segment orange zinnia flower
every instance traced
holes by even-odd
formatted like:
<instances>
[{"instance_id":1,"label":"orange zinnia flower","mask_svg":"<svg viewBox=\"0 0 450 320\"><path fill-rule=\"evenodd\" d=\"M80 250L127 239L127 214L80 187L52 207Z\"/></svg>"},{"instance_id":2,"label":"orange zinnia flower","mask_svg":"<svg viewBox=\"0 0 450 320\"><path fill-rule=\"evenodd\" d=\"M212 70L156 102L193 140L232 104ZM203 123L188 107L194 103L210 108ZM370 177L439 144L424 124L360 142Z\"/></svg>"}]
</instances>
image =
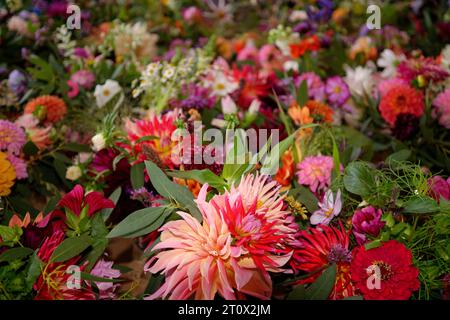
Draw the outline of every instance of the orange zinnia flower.
<instances>
[{"instance_id":1,"label":"orange zinnia flower","mask_svg":"<svg viewBox=\"0 0 450 320\"><path fill-rule=\"evenodd\" d=\"M291 56L294 58L298 58L302 56L308 51L316 51L320 49L320 43L319 39L317 35L313 35L313 36L306 38L299 43L290 45L291 52Z\"/></svg>"},{"instance_id":2,"label":"orange zinnia flower","mask_svg":"<svg viewBox=\"0 0 450 320\"><path fill-rule=\"evenodd\" d=\"M49 95L45 95L34 99L28 102L25 107L24 112L26 114L33 113L38 118L45 122L51 123L55 123L59 121L63 118L67 111L67 107L64 101L58 97Z\"/></svg>"}]
</instances>

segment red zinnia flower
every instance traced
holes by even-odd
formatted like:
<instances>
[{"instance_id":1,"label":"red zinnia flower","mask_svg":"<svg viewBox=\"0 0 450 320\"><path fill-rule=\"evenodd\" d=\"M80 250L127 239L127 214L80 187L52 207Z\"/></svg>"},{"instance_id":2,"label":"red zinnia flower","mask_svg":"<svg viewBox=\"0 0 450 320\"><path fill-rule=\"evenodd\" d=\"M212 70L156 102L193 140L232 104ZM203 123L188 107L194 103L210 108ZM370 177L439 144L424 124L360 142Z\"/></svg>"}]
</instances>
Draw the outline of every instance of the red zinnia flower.
<instances>
[{"instance_id":1,"label":"red zinnia flower","mask_svg":"<svg viewBox=\"0 0 450 320\"><path fill-rule=\"evenodd\" d=\"M394 126L398 116L401 114L411 114L417 117L421 117L424 111L423 94L408 85L400 85L393 86L386 94L381 97L381 102L379 106L380 113L384 120L392 126Z\"/></svg>"},{"instance_id":2,"label":"red zinnia flower","mask_svg":"<svg viewBox=\"0 0 450 320\"><path fill-rule=\"evenodd\" d=\"M103 194L97 191L90 192L85 196L83 188L81 185L76 185L72 191L67 194L59 201L58 206L68 209L75 215L79 216L82 210L88 205L88 210L87 215L91 216L95 213L105 208L114 208L115 206L113 201L109 199L104 198Z\"/></svg>"},{"instance_id":3,"label":"red zinnia flower","mask_svg":"<svg viewBox=\"0 0 450 320\"><path fill-rule=\"evenodd\" d=\"M410 251L402 244L395 240L391 240L377 248L366 250L364 246L357 247L353 251L353 259L351 263L351 278L356 288L361 292L365 299L374 300L406 300L411 296L412 292L419 289L420 284L417 278L419 273L418 269L412 265L412 256ZM378 280L379 286L375 285ZM374 268L373 273L370 268Z\"/></svg>"},{"instance_id":4,"label":"red zinnia flower","mask_svg":"<svg viewBox=\"0 0 450 320\"><path fill-rule=\"evenodd\" d=\"M240 86L238 90L238 94L237 101L239 106L246 109L250 106L251 102L255 99L261 99L267 97L270 93L271 86L270 82L271 78L262 75L254 68L246 64L241 70L236 67L235 66L233 70L232 75L235 81L239 82Z\"/></svg>"},{"instance_id":5,"label":"red zinnia flower","mask_svg":"<svg viewBox=\"0 0 450 320\"><path fill-rule=\"evenodd\" d=\"M293 264L294 269L301 270L310 273L314 273L309 277L297 283L313 283L321 274L320 270L325 268L332 263L336 263L337 269L335 284L329 298L334 299L339 299L354 295L354 289L351 282L350 269L351 254L348 249L349 245L349 233L344 230L341 223L340 229L332 226L319 225L315 228L308 228L308 230L299 232L300 249L294 251Z\"/></svg>"},{"instance_id":6,"label":"red zinnia flower","mask_svg":"<svg viewBox=\"0 0 450 320\"><path fill-rule=\"evenodd\" d=\"M47 95L36 98L32 100L27 103L24 109L24 113L33 113L37 112L37 118L42 119L44 122L55 123L59 121L63 118L67 111L67 107L64 101L58 97L54 96Z\"/></svg>"}]
</instances>

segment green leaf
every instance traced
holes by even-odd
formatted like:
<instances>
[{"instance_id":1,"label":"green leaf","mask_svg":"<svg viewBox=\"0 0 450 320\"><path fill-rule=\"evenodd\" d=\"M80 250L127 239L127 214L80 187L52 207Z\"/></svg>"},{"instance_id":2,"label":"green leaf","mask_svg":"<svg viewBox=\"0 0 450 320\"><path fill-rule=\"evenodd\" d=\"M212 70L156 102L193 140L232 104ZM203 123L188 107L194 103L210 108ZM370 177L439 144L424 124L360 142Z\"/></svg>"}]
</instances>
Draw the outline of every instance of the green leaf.
<instances>
[{"instance_id":1,"label":"green leaf","mask_svg":"<svg viewBox=\"0 0 450 320\"><path fill-rule=\"evenodd\" d=\"M287 297L287 300L303 300L305 297L306 292L304 284L300 284L296 286L295 286L293 290L291 291Z\"/></svg>"},{"instance_id":2,"label":"green leaf","mask_svg":"<svg viewBox=\"0 0 450 320\"><path fill-rule=\"evenodd\" d=\"M150 161L145 161L145 165L152 184L153 186L160 195L166 198L173 200L189 211L193 216L201 222L202 221L202 217L200 212L194 201L192 193L185 187L175 183L171 181L157 165Z\"/></svg>"},{"instance_id":3,"label":"green leaf","mask_svg":"<svg viewBox=\"0 0 450 320\"><path fill-rule=\"evenodd\" d=\"M55 195L57 196L52 197L47 203L44 209L43 210L44 215L46 215L55 209L58 203L61 198L61 196L59 195Z\"/></svg>"},{"instance_id":4,"label":"green leaf","mask_svg":"<svg viewBox=\"0 0 450 320\"><path fill-rule=\"evenodd\" d=\"M121 187L118 187L109 197L109 199L113 201L116 206L119 199L120 199L121 193ZM106 221L109 217L114 209L115 208L106 208L101 210L101 216L102 216L104 221Z\"/></svg>"},{"instance_id":5,"label":"green leaf","mask_svg":"<svg viewBox=\"0 0 450 320\"><path fill-rule=\"evenodd\" d=\"M428 213L437 212L440 210L439 206L434 199L428 197L418 196L412 198L405 203L404 212L405 213Z\"/></svg>"},{"instance_id":6,"label":"green leaf","mask_svg":"<svg viewBox=\"0 0 450 320\"><path fill-rule=\"evenodd\" d=\"M14 260L19 260L25 257L26 257L34 252L32 249L24 247L20 247L16 248L13 248L8 250L4 252L0 255L0 262L10 262Z\"/></svg>"},{"instance_id":7,"label":"green leaf","mask_svg":"<svg viewBox=\"0 0 450 320\"><path fill-rule=\"evenodd\" d=\"M383 244L381 240L379 239L372 241L365 244L364 246L366 250L374 249L375 248L379 247Z\"/></svg>"},{"instance_id":8,"label":"green leaf","mask_svg":"<svg viewBox=\"0 0 450 320\"><path fill-rule=\"evenodd\" d=\"M372 194L376 187L375 177L375 173L366 163L362 162L351 162L345 170L345 174L343 179L346 190L357 195L364 197Z\"/></svg>"},{"instance_id":9,"label":"green leaf","mask_svg":"<svg viewBox=\"0 0 450 320\"><path fill-rule=\"evenodd\" d=\"M393 153L386 158L386 163L396 162L400 162L408 160L411 155L411 151L407 149L403 149L394 153Z\"/></svg>"},{"instance_id":10,"label":"green leaf","mask_svg":"<svg viewBox=\"0 0 450 320\"><path fill-rule=\"evenodd\" d=\"M146 228L151 225L157 221L167 208L165 207L149 207L151 208L146 208L133 212L112 229L106 238L126 237Z\"/></svg>"},{"instance_id":11,"label":"green leaf","mask_svg":"<svg viewBox=\"0 0 450 320\"><path fill-rule=\"evenodd\" d=\"M131 171L130 176L133 189L136 190L142 188L144 185L144 163L140 163L136 164L131 167Z\"/></svg>"},{"instance_id":12,"label":"green leaf","mask_svg":"<svg viewBox=\"0 0 450 320\"><path fill-rule=\"evenodd\" d=\"M330 294L334 286L336 278L336 274L337 270L336 264L331 265L331 266L324 270L322 274L318 277L316 281L311 284L306 290L305 294L305 298L309 300L326 300Z\"/></svg>"},{"instance_id":13,"label":"green leaf","mask_svg":"<svg viewBox=\"0 0 450 320\"><path fill-rule=\"evenodd\" d=\"M123 237L130 238L135 238L141 236L146 235L160 228L163 224L167 218L169 216L173 213L172 209L167 208L153 223L144 228L132 233L128 234Z\"/></svg>"},{"instance_id":14,"label":"green leaf","mask_svg":"<svg viewBox=\"0 0 450 320\"><path fill-rule=\"evenodd\" d=\"M167 173L169 176L183 179L189 179L194 180L202 184L208 183L210 186L219 190L223 190L227 185L225 180L220 177L216 175L208 169L201 170L179 171L170 171Z\"/></svg>"},{"instance_id":15,"label":"green leaf","mask_svg":"<svg viewBox=\"0 0 450 320\"><path fill-rule=\"evenodd\" d=\"M300 107L301 107L305 106L309 98L308 93L308 89L306 80L303 80L298 89L297 96L297 102Z\"/></svg>"},{"instance_id":16,"label":"green leaf","mask_svg":"<svg viewBox=\"0 0 450 320\"><path fill-rule=\"evenodd\" d=\"M37 154L39 150L37 146L31 141L29 141L24 145L23 150L24 154L28 156L31 156Z\"/></svg>"},{"instance_id":17,"label":"green leaf","mask_svg":"<svg viewBox=\"0 0 450 320\"><path fill-rule=\"evenodd\" d=\"M82 152L90 152L91 150L89 146L84 144L71 143L67 143L62 146L61 149L66 151L77 152L77 153Z\"/></svg>"},{"instance_id":18,"label":"green leaf","mask_svg":"<svg viewBox=\"0 0 450 320\"><path fill-rule=\"evenodd\" d=\"M32 257L31 259L28 267L28 271L26 279L27 286L31 288L37 279L40 275L44 264L40 259L35 252Z\"/></svg>"},{"instance_id":19,"label":"green leaf","mask_svg":"<svg viewBox=\"0 0 450 320\"><path fill-rule=\"evenodd\" d=\"M93 240L90 236L86 235L82 235L78 237L69 238L65 239L54 251L50 260L53 262L63 262L82 253L85 250L91 245Z\"/></svg>"},{"instance_id":20,"label":"green leaf","mask_svg":"<svg viewBox=\"0 0 450 320\"><path fill-rule=\"evenodd\" d=\"M137 143L149 141L154 140L159 140L160 138L156 136L144 136L135 141L136 145Z\"/></svg>"},{"instance_id":21,"label":"green leaf","mask_svg":"<svg viewBox=\"0 0 450 320\"><path fill-rule=\"evenodd\" d=\"M97 282L102 282L113 283L122 282L125 280L121 279L112 279L100 277L85 272L81 272L80 275L83 280L85 280Z\"/></svg>"},{"instance_id":22,"label":"green leaf","mask_svg":"<svg viewBox=\"0 0 450 320\"><path fill-rule=\"evenodd\" d=\"M310 190L310 189L303 186L299 186L298 188L292 189L289 192L289 194L306 207L308 211L312 213L318 210L318 200Z\"/></svg>"}]
</instances>

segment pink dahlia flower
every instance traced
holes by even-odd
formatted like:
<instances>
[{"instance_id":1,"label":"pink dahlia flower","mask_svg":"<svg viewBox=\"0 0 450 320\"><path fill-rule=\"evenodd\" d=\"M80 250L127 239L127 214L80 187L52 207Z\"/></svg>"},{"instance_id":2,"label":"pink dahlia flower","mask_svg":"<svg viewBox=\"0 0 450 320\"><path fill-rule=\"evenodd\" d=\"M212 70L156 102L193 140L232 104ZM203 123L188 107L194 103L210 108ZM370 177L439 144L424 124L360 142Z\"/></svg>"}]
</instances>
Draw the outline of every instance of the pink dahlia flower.
<instances>
[{"instance_id":1,"label":"pink dahlia flower","mask_svg":"<svg viewBox=\"0 0 450 320\"><path fill-rule=\"evenodd\" d=\"M299 184L305 185L309 186L310 190L313 192L326 189L330 186L331 182L331 173L334 167L333 158L329 156L308 156L310 157L305 157L303 161L299 163L297 167L298 171L297 172L298 180Z\"/></svg>"}]
</instances>

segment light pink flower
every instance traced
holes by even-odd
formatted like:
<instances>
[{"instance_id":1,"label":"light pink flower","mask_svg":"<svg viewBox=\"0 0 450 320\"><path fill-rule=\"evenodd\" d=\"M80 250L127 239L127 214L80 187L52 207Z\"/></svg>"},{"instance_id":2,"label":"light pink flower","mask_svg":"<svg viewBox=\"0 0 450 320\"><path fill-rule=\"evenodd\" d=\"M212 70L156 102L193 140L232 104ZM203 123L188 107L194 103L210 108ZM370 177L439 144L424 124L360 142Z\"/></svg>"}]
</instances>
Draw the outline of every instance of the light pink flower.
<instances>
[{"instance_id":1,"label":"light pink flower","mask_svg":"<svg viewBox=\"0 0 450 320\"><path fill-rule=\"evenodd\" d=\"M342 208L341 191L338 189L335 199L333 193L330 188L326 192L321 202L318 204L320 209L316 211L311 215L310 219L310 223L313 225L321 224L328 225L333 218L337 216L340 212Z\"/></svg>"},{"instance_id":2,"label":"light pink flower","mask_svg":"<svg viewBox=\"0 0 450 320\"><path fill-rule=\"evenodd\" d=\"M438 118L438 120L439 124L448 129L450 129L450 89L448 89L443 92L442 92L437 96L433 102L433 106L435 107L433 111L433 117Z\"/></svg>"},{"instance_id":3,"label":"light pink flower","mask_svg":"<svg viewBox=\"0 0 450 320\"><path fill-rule=\"evenodd\" d=\"M299 184L305 185L309 186L310 190L314 192L325 189L329 187L331 183L331 173L334 167L333 158L329 156L310 156L304 158L297 166L298 171L297 172L298 180Z\"/></svg>"},{"instance_id":4,"label":"light pink flower","mask_svg":"<svg viewBox=\"0 0 450 320\"><path fill-rule=\"evenodd\" d=\"M92 269L90 273L95 276L108 279L115 279L120 277L121 273L119 270L112 268L114 262L105 260L101 258L95 265L93 269ZM119 285L111 282L95 282L95 283L99 290L99 299L113 299L116 297L115 290Z\"/></svg>"}]
</instances>

